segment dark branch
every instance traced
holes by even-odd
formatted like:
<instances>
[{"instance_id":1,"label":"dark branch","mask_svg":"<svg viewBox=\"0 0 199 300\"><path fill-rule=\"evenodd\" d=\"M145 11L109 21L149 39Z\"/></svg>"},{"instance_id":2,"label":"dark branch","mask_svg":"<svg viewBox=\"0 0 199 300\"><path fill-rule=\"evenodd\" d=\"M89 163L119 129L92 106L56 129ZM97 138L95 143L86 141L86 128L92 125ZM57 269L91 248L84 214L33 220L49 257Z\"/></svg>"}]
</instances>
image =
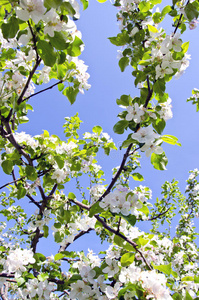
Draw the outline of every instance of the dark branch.
<instances>
[{"instance_id":1,"label":"dark branch","mask_svg":"<svg viewBox=\"0 0 199 300\"><path fill-rule=\"evenodd\" d=\"M22 102L27 100L41 93L51 89L57 85L63 82L63 80L60 80L60 81L54 84L49 87L35 93L23 99Z\"/></svg>"},{"instance_id":2,"label":"dark branch","mask_svg":"<svg viewBox=\"0 0 199 300\"><path fill-rule=\"evenodd\" d=\"M81 237L82 236L88 233L93 230L95 229L91 228L90 228L86 231L82 231L77 234L74 239L74 241ZM60 247L59 252L65 251L70 245L72 243L68 243L65 245Z\"/></svg>"},{"instance_id":3,"label":"dark branch","mask_svg":"<svg viewBox=\"0 0 199 300\"><path fill-rule=\"evenodd\" d=\"M109 226L106 222L99 217L99 215L94 215L95 217L103 226L105 228L109 231L118 236L128 243L133 246L133 247L136 251L137 252L138 252L149 269L152 270L151 266L149 265L144 256L142 252L137 248L139 246L134 242L132 241L122 234L116 230L115 230Z\"/></svg>"}]
</instances>

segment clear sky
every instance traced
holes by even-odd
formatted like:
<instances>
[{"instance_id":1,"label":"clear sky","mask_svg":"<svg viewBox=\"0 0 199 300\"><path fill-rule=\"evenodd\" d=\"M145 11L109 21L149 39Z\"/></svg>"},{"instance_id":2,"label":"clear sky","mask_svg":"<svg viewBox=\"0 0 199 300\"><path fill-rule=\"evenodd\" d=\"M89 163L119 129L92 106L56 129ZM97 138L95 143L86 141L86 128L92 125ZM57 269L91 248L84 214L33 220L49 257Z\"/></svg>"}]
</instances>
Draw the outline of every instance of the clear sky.
<instances>
[{"instance_id":1,"label":"clear sky","mask_svg":"<svg viewBox=\"0 0 199 300\"><path fill-rule=\"evenodd\" d=\"M41 134L44 129L48 130L51 134L55 134L64 139L62 126L64 122L64 117L73 115L78 111L80 117L83 121L81 132L91 131L93 126L98 125L102 126L105 132L108 132L115 142L118 147L128 134L126 131L122 136L113 133L113 126L118 121L117 114L122 110L116 105L116 100L123 94L129 94L133 97L139 95L139 91L134 88L134 79L131 75L132 69L130 66L122 74L118 65L117 52L120 48L111 44L107 38L118 34L118 25L116 19L117 9L108 1L102 4L92 0L87 10L81 13L81 17L76 23L78 28L82 33L82 39L85 44L85 49L81 57L89 67L88 71L91 76L89 82L93 87L83 95L79 94L75 103L71 106L67 99L56 88L36 97L31 98L29 102L34 108L34 112L29 114L30 122L18 128L32 135ZM198 38L199 28L192 31L188 29L183 38L184 41L190 40L190 48L188 52L192 57L189 67L181 78L177 80L173 80L167 86L167 90L172 100L174 118L168 121L164 134L171 134L177 136L182 147L163 144L163 147L169 160L166 171L156 171L150 163L150 159L145 157L143 152L142 167L140 172L146 180L140 184L149 186L152 190L154 200L160 193L160 187L166 179L170 181L174 178L178 179L183 192L186 185L185 181L188 176L189 169L199 168L199 115L196 111L196 108L190 103L186 103L186 99L191 96L191 92L193 88L199 88L199 80L198 71L199 67L198 50ZM99 163L105 166L107 184L111 179L111 169L121 163L122 153L114 154L109 158L102 159ZM168 30L168 34L172 33L171 19L168 19ZM132 187L140 183L138 182L132 183ZM85 247L89 248L89 242ZM171 0L165 4L170 4ZM5 181L3 178L2 185Z\"/></svg>"}]
</instances>

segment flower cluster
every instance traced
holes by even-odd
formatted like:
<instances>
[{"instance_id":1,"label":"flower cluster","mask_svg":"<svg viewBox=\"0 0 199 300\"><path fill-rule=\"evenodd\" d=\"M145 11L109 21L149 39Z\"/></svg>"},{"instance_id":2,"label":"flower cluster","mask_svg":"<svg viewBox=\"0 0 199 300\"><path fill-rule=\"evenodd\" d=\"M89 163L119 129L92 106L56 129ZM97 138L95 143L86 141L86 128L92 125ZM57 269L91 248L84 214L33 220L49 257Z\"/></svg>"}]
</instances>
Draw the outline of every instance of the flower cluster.
<instances>
[{"instance_id":1,"label":"flower cluster","mask_svg":"<svg viewBox=\"0 0 199 300\"><path fill-rule=\"evenodd\" d=\"M35 259L34 259L32 250L22 249L16 248L18 249L12 250L10 251L4 264L4 272L8 272L9 274L14 273L15 275L15 277L20 277L21 274L27 270L26 267L27 265L36 263L35 262Z\"/></svg>"},{"instance_id":2,"label":"flower cluster","mask_svg":"<svg viewBox=\"0 0 199 300\"><path fill-rule=\"evenodd\" d=\"M140 186L134 190L128 190L127 188L123 188L119 187L112 192L105 196L99 204L104 210L110 210L112 213L117 214L121 214L125 216L127 216L131 214L137 216L140 214L139 209L142 208L144 202L145 204L150 197L150 196L144 187Z\"/></svg>"}]
</instances>

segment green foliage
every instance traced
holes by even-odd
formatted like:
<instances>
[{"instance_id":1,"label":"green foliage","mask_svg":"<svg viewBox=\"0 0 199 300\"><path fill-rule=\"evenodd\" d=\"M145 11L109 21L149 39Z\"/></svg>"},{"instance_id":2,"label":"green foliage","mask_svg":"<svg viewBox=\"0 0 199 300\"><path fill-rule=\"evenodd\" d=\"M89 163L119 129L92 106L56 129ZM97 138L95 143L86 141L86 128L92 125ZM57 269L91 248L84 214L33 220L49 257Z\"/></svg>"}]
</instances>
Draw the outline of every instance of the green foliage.
<instances>
[{"instance_id":1,"label":"green foliage","mask_svg":"<svg viewBox=\"0 0 199 300\"><path fill-rule=\"evenodd\" d=\"M115 133L119 134L123 134L125 129L127 129L128 125L129 122L125 120L121 120L119 121L114 125L113 129Z\"/></svg>"},{"instance_id":2,"label":"green foliage","mask_svg":"<svg viewBox=\"0 0 199 300\"><path fill-rule=\"evenodd\" d=\"M124 72L125 68L129 65L129 58L125 56L123 57L119 60L119 65L122 72Z\"/></svg>"},{"instance_id":3,"label":"green foliage","mask_svg":"<svg viewBox=\"0 0 199 300\"><path fill-rule=\"evenodd\" d=\"M129 36L127 32L128 31L123 30L121 34L120 32L117 36L118 37L109 37L110 42L115 45L118 46L122 46L129 42Z\"/></svg>"},{"instance_id":4,"label":"green foliage","mask_svg":"<svg viewBox=\"0 0 199 300\"><path fill-rule=\"evenodd\" d=\"M13 16L9 19L8 23L3 23L1 26L2 31L3 35L3 36L5 39L14 38L16 35L19 29L18 19L17 19Z\"/></svg>"},{"instance_id":5,"label":"green foliage","mask_svg":"<svg viewBox=\"0 0 199 300\"><path fill-rule=\"evenodd\" d=\"M162 154L158 154L152 153L151 158L151 162L155 169L160 170L166 170L166 166L168 162L168 160L164 152Z\"/></svg>"},{"instance_id":6,"label":"green foliage","mask_svg":"<svg viewBox=\"0 0 199 300\"><path fill-rule=\"evenodd\" d=\"M43 60L45 64L45 65L53 67L52 66L55 64L56 60L56 53L53 48L53 47L49 42L42 40L40 40L37 44L37 48L41 57Z\"/></svg>"}]
</instances>

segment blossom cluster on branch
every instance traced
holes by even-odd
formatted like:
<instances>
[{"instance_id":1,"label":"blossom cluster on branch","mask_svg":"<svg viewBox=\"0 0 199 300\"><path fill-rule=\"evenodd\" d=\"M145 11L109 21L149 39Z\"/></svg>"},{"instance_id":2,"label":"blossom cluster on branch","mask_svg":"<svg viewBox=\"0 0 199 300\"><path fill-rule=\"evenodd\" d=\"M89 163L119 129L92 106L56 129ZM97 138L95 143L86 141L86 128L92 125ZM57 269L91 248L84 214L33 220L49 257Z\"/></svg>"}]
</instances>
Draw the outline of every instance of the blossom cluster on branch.
<instances>
[{"instance_id":1,"label":"blossom cluster on branch","mask_svg":"<svg viewBox=\"0 0 199 300\"><path fill-rule=\"evenodd\" d=\"M138 96L122 95L116 102L124 110L118 115L119 120L113 127L114 132L124 136L121 148L125 150L120 165L114 168L112 179L108 184L105 180L105 174L98 161L99 153L109 154L117 149L111 137L99 126L94 126L91 132L86 132L80 137L78 131L82 122L77 114L71 117L66 117L63 129L65 136L64 141L56 135L50 135L47 130L35 136L18 131L19 125L28 122L28 110L34 110L27 100L56 87L73 105L79 92L83 93L90 88L88 67L79 57L84 49L81 32L77 28L75 21L80 17L80 7L88 8L88 0L46 0L1 0L0 16L0 164L3 172L11 177L9 181L1 185L0 203L3 220L0 224L0 297L4 300L15 299L24 300L59 299L84 300L89 299L150 300L184 300L199 299L199 280L198 249L196 241L197 234L194 227L194 218L199 216L199 192L198 169L191 171L187 183L185 195L180 192L177 181L165 182L162 186L161 197L156 199L151 205L152 193L151 188L141 185L134 186L144 178L138 171L141 166L139 159L143 152L149 157L154 168L165 171L168 160L164 151L164 143L181 146L176 136L163 134L167 121L173 117L171 100L166 90L166 85L173 77L179 78L189 65L190 56L187 52L190 43L183 41L183 31L196 28L199 14L199 4L197 0L173 0L164 7L161 0L115 0L113 4L117 9L117 18L121 32L117 36L108 38L111 43L122 48L119 51L119 67L123 73L127 67L132 67L135 86L139 88ZM82 251L71 251L69 246L84 238L92 230L101 240L110 243L108 249L95 254L90 248L87 254ZM174 30L170 35L161 26L165 18L171 20ZM189 100L193 102L199 111L199 92L195 87ZM41 241L45 240L47 255L41 254L38 249ZM148 232L142 231L139 227L144 221L148 227ZM175 233L170 232L171 224L175 224ZM54 244L55 252L52 256L50 244ZM50 84L43 89L45 83ZM106 0L97 0L102 3Z\"/></svg>"}]
</instances>

